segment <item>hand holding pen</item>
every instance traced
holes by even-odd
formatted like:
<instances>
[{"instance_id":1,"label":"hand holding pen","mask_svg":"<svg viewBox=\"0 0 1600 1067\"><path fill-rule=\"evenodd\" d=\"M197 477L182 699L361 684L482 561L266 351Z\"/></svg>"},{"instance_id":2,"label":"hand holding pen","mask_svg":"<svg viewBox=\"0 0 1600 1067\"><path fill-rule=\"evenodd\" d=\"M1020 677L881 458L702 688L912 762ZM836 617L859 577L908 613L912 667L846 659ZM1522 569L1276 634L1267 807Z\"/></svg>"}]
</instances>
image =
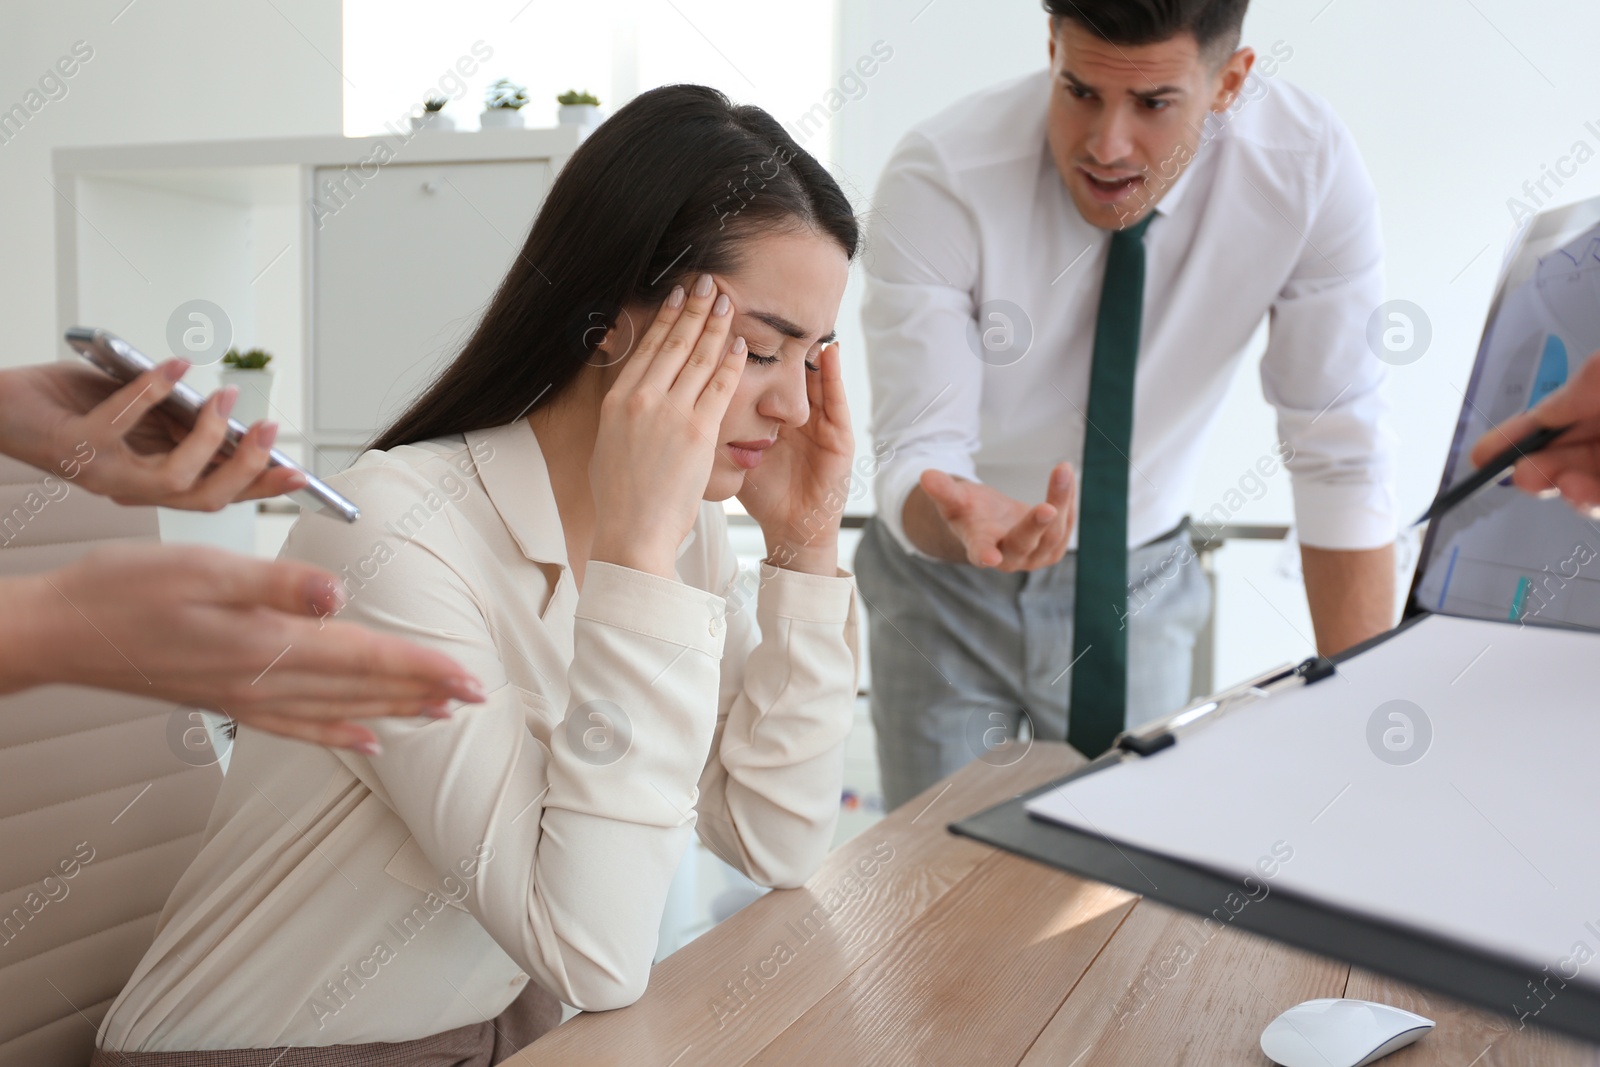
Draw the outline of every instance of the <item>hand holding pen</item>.
<instances>
[{"instance_id":1,"label":"hand holding pen","mask_svg":"<svg viewBox=\"0 0 1600 1067\"><path fill-rule=\"evenodd\" d=\"M1514 455L1513 484L1526 492L1551 497L1559 494L1578 510L1600 516L1600 358L1591 355L1569 382L1531 409L1508 420L1484 434L1474 446L1469 459L1487 471L1513 442L1522 447ZM1526 439L1543 431L1544 443L1529 449Z\"/></svg>"}]
</instances>

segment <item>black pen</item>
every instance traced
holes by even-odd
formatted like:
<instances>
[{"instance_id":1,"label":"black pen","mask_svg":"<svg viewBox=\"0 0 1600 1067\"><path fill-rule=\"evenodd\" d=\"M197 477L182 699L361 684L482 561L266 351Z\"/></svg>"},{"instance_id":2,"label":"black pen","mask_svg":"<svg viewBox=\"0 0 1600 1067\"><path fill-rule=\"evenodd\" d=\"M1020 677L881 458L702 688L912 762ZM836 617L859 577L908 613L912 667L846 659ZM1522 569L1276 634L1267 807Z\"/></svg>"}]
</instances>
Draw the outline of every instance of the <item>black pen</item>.
<instances>
[{"instance_id":1,"label":"black pen","mask_svg":"<svg viewBox=\"0 0 1600 1067\"><path fill-rule=\"evenodd\" d=\"M1541 428L1528 434L1494 456L1472 474L1456 485L1440 493L1431 506L1412 526L1435 520L1503 475L1521 458L1544 448L1571 428L1570 426Z\"/></svg>"}]
</instances>

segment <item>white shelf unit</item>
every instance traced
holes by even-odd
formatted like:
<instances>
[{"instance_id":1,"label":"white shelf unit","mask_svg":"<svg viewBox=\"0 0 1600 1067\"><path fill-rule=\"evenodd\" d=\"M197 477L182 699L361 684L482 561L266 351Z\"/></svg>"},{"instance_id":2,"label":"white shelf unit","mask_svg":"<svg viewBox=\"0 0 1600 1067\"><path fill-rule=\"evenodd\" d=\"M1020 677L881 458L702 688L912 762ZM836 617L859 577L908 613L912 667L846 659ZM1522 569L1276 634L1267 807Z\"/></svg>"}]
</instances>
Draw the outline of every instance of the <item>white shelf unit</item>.
<instances>
[{"instance_id":1,"label":"white shelf unit","mask_svg":"<svg viewBox=\"0 0 1600 1067\"><path fill-rule=\"evenodd\" d=\"M548 129L437 132L358 138L327 136L55 149L57 325L98 325L119 334L158 360L176 354L168 344L168 321L186 301L207 300L224 310L236 345L265 347L275 355L271 417L280 423L280 447L322 475L343 468L388 420L399 414L465 340L521 246L552 180L587 131L566 126ZM217 366L197 364L187 380L205 391L215 388Z\"/></svg>"}]
</instances>

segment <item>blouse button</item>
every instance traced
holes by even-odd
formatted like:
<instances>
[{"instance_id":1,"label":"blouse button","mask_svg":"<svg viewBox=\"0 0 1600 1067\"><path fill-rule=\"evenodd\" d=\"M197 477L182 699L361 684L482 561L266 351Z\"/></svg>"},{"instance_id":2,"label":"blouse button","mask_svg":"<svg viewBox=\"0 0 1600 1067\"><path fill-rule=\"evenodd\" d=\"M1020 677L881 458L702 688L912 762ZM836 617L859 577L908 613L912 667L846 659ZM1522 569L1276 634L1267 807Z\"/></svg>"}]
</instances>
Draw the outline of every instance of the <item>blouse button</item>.
<instances>
[{"instance_id":1,"label":"blouse button","mask_svg":"<svg viewBox=\"0 0 1600 1067\"><path fill-rule=\"evenodd\" d=\"M708 633L714 637L718 635L722 628L722 623L720 617L712 616L708 623Z\"/></svg>"},{"instance_id":2,"label":"blouse button","mask_svg":"<svg viewBox=\"0 0 1600 1067\"><path fill-rule=\"evenodd\" d=\"M528 979L528 975L520 973L512 979L510 984L513 986L518 986L524 984Z\"/></svg>"}]
</instances>

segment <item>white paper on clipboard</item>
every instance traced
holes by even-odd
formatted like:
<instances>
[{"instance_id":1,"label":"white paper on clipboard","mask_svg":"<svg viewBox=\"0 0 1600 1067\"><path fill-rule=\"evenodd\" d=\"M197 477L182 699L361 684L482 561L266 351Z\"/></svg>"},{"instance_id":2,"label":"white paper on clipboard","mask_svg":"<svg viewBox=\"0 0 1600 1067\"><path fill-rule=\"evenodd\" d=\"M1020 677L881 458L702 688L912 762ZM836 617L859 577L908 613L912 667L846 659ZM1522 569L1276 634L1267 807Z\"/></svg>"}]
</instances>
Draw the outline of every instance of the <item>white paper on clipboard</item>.
<instances>
[{"instance_id":1,"label":"white paper on clipboard","mask_svg":"<svg viewBox=\"0 0 1600 1067\"><path fill-rule=\"evenodd\" d=\"M1170 748L1078 778L1027 802L1029 814L1206 867L1249 884L1251 896L1283 887L1331 906L1405 924L1527 963L1532 979L1546 966L1582 972L1576 980L1600 986L1600 635L1433 615L1340 666L1335 676L1243 706L1185 734ZM1292 852L1263 879L1260 860Z\"/></svg>"}]
</instances>

